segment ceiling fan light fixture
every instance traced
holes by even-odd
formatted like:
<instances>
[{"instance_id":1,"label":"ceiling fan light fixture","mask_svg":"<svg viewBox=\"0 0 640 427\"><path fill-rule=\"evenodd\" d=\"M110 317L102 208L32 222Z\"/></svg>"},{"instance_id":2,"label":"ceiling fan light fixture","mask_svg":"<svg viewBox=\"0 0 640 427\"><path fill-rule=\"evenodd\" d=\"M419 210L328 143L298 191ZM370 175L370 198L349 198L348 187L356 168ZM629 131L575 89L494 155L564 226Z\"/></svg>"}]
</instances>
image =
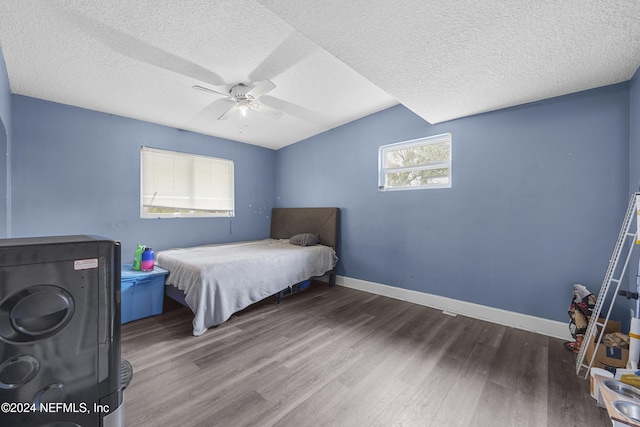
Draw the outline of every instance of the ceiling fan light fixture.
<instances>
[{"instance_id":1,"label":"ceiling fan light fixture","mask_svg":"<svg viewBox=\"0 0 640 427\"><path fill-rule=\"evenodd\" d=\"M269 80L265 80L252 87L242 83L235 85L228 91L228 95L218 91L194 84L192 87L200 91L212 94L221 95L225 96L226 100L231 101L235 105L230 105L228 109L217 118L217 120L224 120L229 117L230 112L239 110L243 118L247 116L247 111L251 109L276 119L282 117L283 113L277 109L261 104L254 102L260 97L276 87L274 83Z\"/></svg>"}]
</instances>

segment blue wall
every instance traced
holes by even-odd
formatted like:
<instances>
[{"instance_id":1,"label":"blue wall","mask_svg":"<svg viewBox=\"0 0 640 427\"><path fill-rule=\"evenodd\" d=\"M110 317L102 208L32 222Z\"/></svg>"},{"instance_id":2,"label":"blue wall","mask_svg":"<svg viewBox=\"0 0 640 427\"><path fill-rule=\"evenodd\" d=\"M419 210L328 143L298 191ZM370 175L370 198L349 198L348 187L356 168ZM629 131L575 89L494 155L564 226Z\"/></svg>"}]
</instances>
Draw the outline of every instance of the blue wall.
<instances>
[{"instance_id":1,"label":"blue wall","mask_svg":"<svg viewBox=\"0 0 640 427\"><path fill-rule=\"evenodd\" d=\"M1 48L0 51L0 156L0 192L0 238L7 237L9 211L8 206L10 202L10 192L9 185L11 174L10 159L9 155L11 146L11 96L7 70Z\"/></svg>"},{"instance_id":2,"label":"blue wall","mask_svg":"<svg viewBox=\"0 0 640 427\"><path fill-rule=\"evenodd\" d=\"M566 322L573 283L583 283L597 294L627 206L629 174L629 85L625 83L430 126L400 104L278 151L276 161L276 204L280 207L303 206L339 206L342 210L339 275L424 292ZM381 193L377 189L377 150L380 145L451 131L453 144L452 188Z\"/></svg>"},{"instance_id":3,"label":"blue wall","mask_svg":"<svg viewBox=\"0 0 640 427\"><path fill-rule=\"evenodd\" d=\"M139 121L16 95L12 95L13 145L12 167L13 171L13 237L74 234L96 234L119 240L123 243L123 259L132 258L136 243L146 244L158 250L171 247L263 238L268 237L270 224L269 215L275 199L275 151L258 147ZM231 159L235 161L235 218L139 219L140 166L139 149L141 145Z\"/></svg>"}]
</instances>

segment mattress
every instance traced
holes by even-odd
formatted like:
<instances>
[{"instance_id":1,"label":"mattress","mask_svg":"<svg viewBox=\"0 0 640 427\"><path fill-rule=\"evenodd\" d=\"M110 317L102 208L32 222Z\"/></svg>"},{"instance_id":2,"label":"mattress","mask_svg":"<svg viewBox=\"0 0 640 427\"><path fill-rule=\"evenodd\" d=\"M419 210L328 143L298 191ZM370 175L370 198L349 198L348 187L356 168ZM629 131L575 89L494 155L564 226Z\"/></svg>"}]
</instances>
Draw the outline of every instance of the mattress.
<instances>
[{"instance_id":1,"label":"mattress","mask_svg":"<svg viewBox=\"0 0 640 427\"><path fill-rule=\"evenodd\" d=\"M331 247L320 245L302 247L290 244L287 240L265 239L263 240L202 246L161 251L156 254L156 264L170 272L165 283L173 286L184 292L186 302L195 315L193 322L193 335L198 336L204 333L209 327L217 325L227 320L234 313L245 308L290 286L316 276L320 276L333 269L337 261L336 253Z\"/></svg>"}]
</instances>

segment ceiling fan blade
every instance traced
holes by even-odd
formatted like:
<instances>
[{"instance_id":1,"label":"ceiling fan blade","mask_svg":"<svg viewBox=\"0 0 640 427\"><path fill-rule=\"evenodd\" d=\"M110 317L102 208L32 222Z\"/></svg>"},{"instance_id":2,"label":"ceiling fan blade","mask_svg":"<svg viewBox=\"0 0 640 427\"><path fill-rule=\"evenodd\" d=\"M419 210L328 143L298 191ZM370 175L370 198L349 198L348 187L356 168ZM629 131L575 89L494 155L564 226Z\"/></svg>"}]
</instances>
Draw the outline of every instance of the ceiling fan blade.
<instances>
[{"instance_id":1,"label":"ceiling fan blade","mask_svg":"<svg viewBox=\"0 0 640 427\"><path fill-rule=\"evenodd\" d=\"M219 120L224 120L228 118L231 114L237 107L237 104L230 104L229 108L216 119Z\"/></svg>"},{"instance_id":2,"label":"ceiling fan blade","mask_svg":"<svg viewBox=\"0 0 640 427\"><path fill-rule=\"evenodd\" d=\"M259 83L248 92L247 92L246 96L251 98L256 99L268 92L276 87L274 83L269 80L265 80Z\"/></svg>"},{"instance_id":3,"label":"ceiling fan blade","mask_svg":"<svg viewBox=\"0 0 640 427\"><path fill-rule=\"evenodd\" d=\"M226 97L229 98L230 96L227 92L227 94L220 92L198 85L193 85L192 88L197 90L200 91L211 94L221 95Z\"/></svg>"},{"instance_id":4,"label":"ceiling fan blade","mask_svg":"<svg viewBox=\"0 0 640 427\"><path fill-rule=\"evenodd\" d=\"M108 26L86 14L81 14L73 11L69 8L60 7L55 9L51 7L51 11L55 13L61 18L76 26L79 31L97 41L107 48L117 53L143 63L189 77L196 80L214 85L224 85L225 83L221 76L198 64L180 56L154 46L112 26Z\"/></svg>"},{"instance_id":5,"label":"ceiling fan blade","mask_svg":"<svg viewBox=\"0 0 640 427\"><path fill-rule=\"evenodd\" d=\"M284 113L281 111L263 104L258 104L254 103L253 105L252 103L252 109L256 111L276 119L278 119L282 117Z\"/></svg>"},{"instance_id":6,"label":"ceiling fan blade","mask_svg":"<svg viewBox=\"0 0 640 427\"><path fill-rule=\"evenodd\" d=\"M249 80L254 82L262 80L271 76L278 76L320 49L318 45L297 31L293 31L285 40L262 61L249 75Z\"/></svg>"},{"instance_id":7,"label":"ceiling fan blade","mask_svg":"<svg viewBox=\"0 0 640 427\"><path fill-rule=\"evenodd\" d=\"M197 126L200 124L210 124L211 120L215 120L227 111L233 105L228 99L224 98L218 98L199 111L192 117L190 121Z\"/></svg>"},{"instance_id":8,"label":"ceiling fan blade","mask_svg":"<svg viewBox=\"0 0 640 427\"><path fill-rule=\"evenodd\" d=\"M289 102L266 95L260 99L260 105L266 105L281 111L289 115L321 127L327 130L331 128L331 119L323 114L317 112Z\"/></svg>"}]
</instances>

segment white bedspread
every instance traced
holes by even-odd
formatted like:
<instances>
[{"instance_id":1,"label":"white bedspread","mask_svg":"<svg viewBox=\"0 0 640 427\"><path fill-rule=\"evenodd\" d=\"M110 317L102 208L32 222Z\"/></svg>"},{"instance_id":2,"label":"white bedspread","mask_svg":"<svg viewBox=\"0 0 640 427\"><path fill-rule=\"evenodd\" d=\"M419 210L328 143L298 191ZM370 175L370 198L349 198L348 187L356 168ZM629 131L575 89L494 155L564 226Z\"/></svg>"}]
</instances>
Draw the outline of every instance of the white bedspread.
<instances>
[{"instance_id":1,"label":"white bedspread","mask_svg":"<svg viewBox=\"0 0 640 427\"><path fill-rule=\"evenodd\" d=\"M292 245L286 240L265 239L265 240L202 246L162 251L157 253L155 264L170 271L165 283L176 287L185 293L187 303L195 315L193 322L193 335L198 336L202 334L210 327L224 322L234 313L245 308L290 286L315 276L320 276L334 268L337 258L334 249L321 245L303 247Z\"/></svg>"}]
</instances>

